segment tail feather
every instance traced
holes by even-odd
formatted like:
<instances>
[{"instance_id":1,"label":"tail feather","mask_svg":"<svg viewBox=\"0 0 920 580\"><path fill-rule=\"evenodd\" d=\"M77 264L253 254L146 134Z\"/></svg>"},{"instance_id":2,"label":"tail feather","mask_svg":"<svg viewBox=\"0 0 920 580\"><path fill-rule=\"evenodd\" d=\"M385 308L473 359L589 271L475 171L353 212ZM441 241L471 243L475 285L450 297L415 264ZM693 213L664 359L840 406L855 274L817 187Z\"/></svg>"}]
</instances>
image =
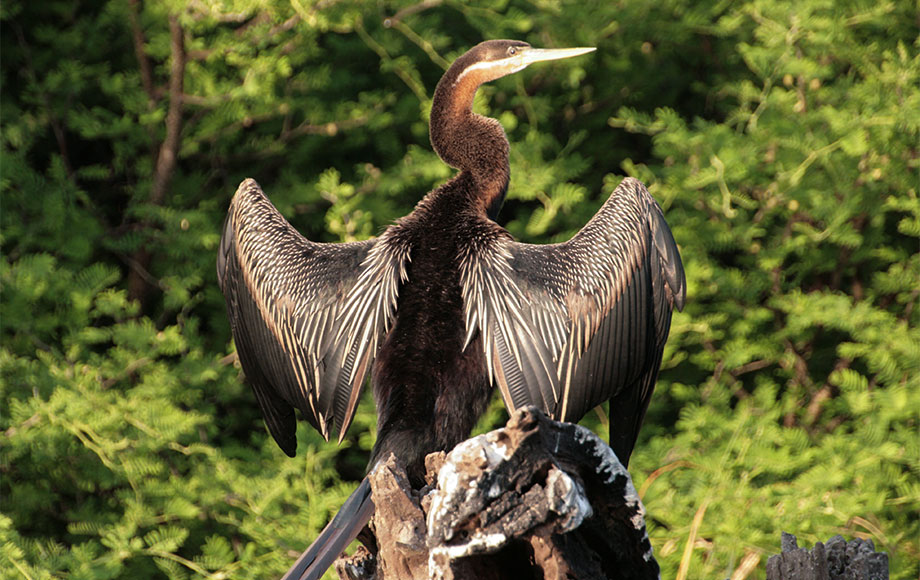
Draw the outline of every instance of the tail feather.
<instances>
[{"instance_id":1,"label":"tail feather","mask_svg":"<svg viewBox=\"0 0 920 580\"><path fill-rule=\"evenodd\" d=\"M305 552L304 552L281 580L319 580L326 571L369 521L374 512L369 479L365 477L356 489L344 503L337 514Z\"/></svg>"}]
</instances>

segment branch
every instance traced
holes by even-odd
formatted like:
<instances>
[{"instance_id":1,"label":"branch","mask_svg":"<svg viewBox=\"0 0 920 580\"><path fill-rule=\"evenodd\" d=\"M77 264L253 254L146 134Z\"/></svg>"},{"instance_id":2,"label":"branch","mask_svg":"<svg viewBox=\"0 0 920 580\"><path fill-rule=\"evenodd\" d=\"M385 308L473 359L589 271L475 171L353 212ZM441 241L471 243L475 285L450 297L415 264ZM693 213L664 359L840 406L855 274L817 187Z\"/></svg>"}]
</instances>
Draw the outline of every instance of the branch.
<instances>
[{"instance_id":1,"label":"branch","mask_svg":"<svg viewBox=\"0 0 920 580\"><path fill-rule=\"evenodd\" d=\"M450 66L450 62L440 56L432 44L420 36L401 20L394 18L384 20L384 26L388 28L393 27L426 52L426 53L432 61L446 71Z\"/></svg>"},{"instance_id":2,"label":"branch","mask_svg":"<svg viewBox=\"0 0 920 580\"><path fill-rule=\"evenodd\" d=\"M871 540L855 540L847 542L839 535L832 538L825 544L818 542L812 550L798 548L796 536L782 532L782 553L770 557L767 562L766 571L767 580L887 580L889 576L888 556L884 553L875 552L874 545Z\"/></svg>"},{"instance_id":3,"label":"branch","mask_svg":"<svg viewBox=\"0 0 920 580\"><path fill-rule=\"evenodd\" d=\"M24 32L18 22L13 20L12 24L25 61L25 67L24 71L31 81L35 84L36 90L40 96L57 143L63 164L68 177L73 181L74 176L69 156L64 126L57 117L52 106L51 101L44 89L38 82L31 55L31 50L26 40Z\"/></svg>"},{"instance_id":4,"label":"branch","mask_svg":"<svg viewBox=\"0 0 920 580\"><path fill-rule=\"evenodd\" d=\"M400 10L394 15L384 19L383 23L384 27L388 28L401 21L408 16L424 11L430 8L438 6L442 4L443 0L423 0L423 1L413 5L408 6Z\"/></svg>"},{"instance_id":5,"label":"branch","mask_svg":"<svg viewBox=\"0 0 920 580\"><path fill-rule=\"evenodd\" d=\"M349 130L363 126L370 122L374 115L378 114L386 108L381 103L377 103L371 112L351 119L334 120L323 123L302 123L295 127L284 126L278 135L277 141L284 144L293 138L305 135L313 135L334 136L340 132ZM212 134L202 138L203 142L214 142L226 135L234 133L242 129L247 129L257 124L274 120L281 116L289 115L290 105L283 102L276 110L258 115L248 116L241 120L224 125L221 129ZM197 97L193 97L194 104L204 106L211 106L213 102Z\"/></svg>"},{"instance_id":6,"label":"branch","mask_svg":"<svg viewBox=\"0 0 920 580\"><path fill-rule=\"evenodd\" d=\"M359 127L368 123L371 119L371 115L365 115L356 118L317 124L303 123L296 127L282 131L279 137L281 141L285 142L295 137L303 135L317 135L334 136L340 131L345 131ZM374 110L374 114L383 108L377 105Z\"/></svg>"},{"instance_id":7,"label":"branch","mask_svg":"<svg viewBox=\"0 0 920 580\"><path fill-rule=\"evenodd\" d=\"M354 24L354 30L370 49L377 53L382 62L389 62L393 60L385 48L379 43L368 33L363 25L362 19L358 18ZM394 73L415 93L420 102L426 102L429 98L424 86L418 81L401 66L394 66Z\"/></svg>"},{"instance_id":8,"label":"branch","mask_svg":"<svg viewBox=\"0 0 920 580\"><path fill-rule=\"evenodd\" d=\"M341 579L445 579L475 578L489 580L540 577L550 579L590 579L623 578L647 580L660 578L645 527L643 508L629 475L606 444L584 427L552 421L534 407L517 410L506 427L462 442L449 453L430 454L426 459L429 485L416 493L393 456L369 475L376 512L370 524L376 538L367 549L335 563Z\"/></svg>"},{"instance_id":9,"label":"branch","mask_svg":"<svg viewBox=\"0 0 920 580\"><path fill-rule=\"evenodd\" d=\"M156 205L162 204L174 171L179 147L182 122L183 89L186 60L184 44L184 32L175 15L169 15L169 23L171 42L171 55L172 59L169 83L169 95L170 99L166 120L166 137L160 148L155 171L151 196L151 202Z\"/></svg>"},{"instance_id":10,"label":"branch","mask_svg":"<svg viewBox=\"0 0 920 580\"><path fill-rule=\"evenodd\" d=\"M166 119L166 136L159 148L152 183L150 202L155 205L162 205L174 173L180 142L182 119L183 90L186 59L184 40L184 31L175 15L169 15L169 22L171 45L171 61L169 85L169 102ZM128 282L130 297L138 301L143 306L146 296L148 284L141 272L148 272L152 255L145 245L134 253L133 260L135 266L131 269ZM142 67L146 59L142 58L140 62Z\"/></svg>"},{"instance_id":11,"label":"branch","mask_svg":"<svg viewBox=\"0 0 920 580\"><path fill-rule=\"evenodd\" d=\"M142 84L144 89L148 96L148 101L151 108L153 107L156 101L156 96L154 88L152 69L144 49L145 40L143 32L139 22L138 13L138 0L131 0L129 4L129 13L131 24L134 48L140 69Z\"/></svg>"}]
</instances>

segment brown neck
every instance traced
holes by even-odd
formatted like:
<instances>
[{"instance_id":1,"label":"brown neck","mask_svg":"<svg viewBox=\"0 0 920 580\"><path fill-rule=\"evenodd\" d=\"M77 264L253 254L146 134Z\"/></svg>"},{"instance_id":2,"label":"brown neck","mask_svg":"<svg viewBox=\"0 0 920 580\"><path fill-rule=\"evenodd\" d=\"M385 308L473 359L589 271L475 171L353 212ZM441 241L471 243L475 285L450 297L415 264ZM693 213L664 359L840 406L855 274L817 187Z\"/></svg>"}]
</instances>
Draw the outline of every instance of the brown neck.
<instances>
[{"instance_id":1,"label":"brown neck","mask_svg":"<svg viewBox=\"0 0 920 580\"><path fill-rule=\"evenodd\" d=\"M468 64L462 56L450 68L441 79L435 91L430 118L430 137L434 150L445 163L463 172L469 173L477 187L474 202L494 220L506 192L510 176L509 156L509 144L504 131L498 121L472 112L473 99L477 89L482 83L492 79L476 71L461 74Z\"/></svg>"}]
</instances>

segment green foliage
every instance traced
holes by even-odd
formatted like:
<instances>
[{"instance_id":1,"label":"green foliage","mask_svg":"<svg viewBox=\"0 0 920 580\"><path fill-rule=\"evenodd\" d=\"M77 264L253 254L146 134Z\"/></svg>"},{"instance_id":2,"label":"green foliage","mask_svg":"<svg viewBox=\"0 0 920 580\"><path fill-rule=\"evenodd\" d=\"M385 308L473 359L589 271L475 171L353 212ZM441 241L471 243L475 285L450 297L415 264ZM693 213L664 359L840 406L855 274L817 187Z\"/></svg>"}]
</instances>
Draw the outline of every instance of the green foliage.
<instances>
[{"instance_id":1,"label":"green foliage","mask_svg":"<svg viewBox=\"0 0 920 580\"><path fill-rule=\"evenodd\" d=\"M909 14L894 4L834 3L780 4L754 1L718 19L709 32L723 39L734 39L748 73L721 85L718 117L687 116L675 108L622 108L611 124L652 136L654 157L664 164L624 162L625 170L652 182L652 191L669 206L667 214L686 259L691 301L684 316L677 317L670 346L686 359L676 364L680 384L671 384L669 395L682 407L676 434L653 439L639 457L640 473L658 469L646 482L646 499L662 535L665 577L678 572L667 553L681 550L692 527L685 515L700 510L706 514L695 533L711 545L695 552L690 568L728 575L748 553L759 558L774 541L777 522L809 544L833 533L869 537L892 556L892 578L917 575L920 452L917 437L920 337L917 328L918 235L913 226L920 214L916 155L920 122L906 111L919 104L920 64L909 26L897 27Z\"/></svg>"},{"instance_id":2,"label":"green foliage","mask_svg":"<svg viewBox=\"0 0 920 580\"><path fill-rule=\"evenodd\" d=\"M373 403L363 400L344 447L327 444L307 426L299 430L299 455L289 461L266 434L253 396L239 379L213 261L231 192L244 177L255 177L290 221L314 241L344 241L372 236L452 174L428 145L427 118L433 88L449 61L483 38L519 38L540 46L598 46L593 56L540 66L482 88L474 107L501 120L512 143L512 181L502 223L521 240L545 242L566 239L589 219L623 173L641 178L660 201L681 247L689 283L688 308L675 316L662 374L631 468L649 512L650 535L665 577L759 578L784 529L809 544L837 533L869 538L891 555L892 579L915 578L920 570L920 402L918 141L920 137L920 65L916 8L907 3L817 0L727 3L501 2L497 3L255 2L194 3L55 0L1 5L0 266L0 430L0 571L12 578L279 577L360 479L373 438ZM178 130L170 128L171 78L178 30L186 54ZM163 170L157 159L176 135L175 167ZM497 401L477 429L504 421Z\"/></svg>"}]
</instances>

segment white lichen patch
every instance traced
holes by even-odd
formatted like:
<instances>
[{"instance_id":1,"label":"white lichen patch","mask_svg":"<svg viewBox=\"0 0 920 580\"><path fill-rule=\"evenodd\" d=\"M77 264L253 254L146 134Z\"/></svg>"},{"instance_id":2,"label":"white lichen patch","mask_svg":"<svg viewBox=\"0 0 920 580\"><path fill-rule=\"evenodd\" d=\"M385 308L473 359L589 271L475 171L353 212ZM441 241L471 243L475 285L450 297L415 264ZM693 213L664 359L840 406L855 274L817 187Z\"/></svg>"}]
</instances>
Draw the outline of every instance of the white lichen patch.
<instances>
[{"instance_id":1,"label":"white lichen patch","mask_svg":"<svg viewBox=\"0 0 920 580\"><path fill-rule=\"evenodd\" d=\"M445 461L438 474L438 488L433 494L430 508L427 519L429 530L440 529L434 524L457 512L479 489L479 481L483 473L494 470L503 462L509 459L511 452L506 443L507 437L498 430L469 439L459 444L446 456ZM496 485L489 489L489 497L495 497L502 491ZM443 530L445 540L450 540L453 536L453 530Z\"/></svg>"},{"instance_id":2,"label":"white lichen patch","mask_svg":"<svg viewBox=\"0 0 920 580\"><path fill-rule=\"evenodd\" d=\"M552 510L561 516L558 532L564 533L578 528L585 519L593 516L593 511L582 486L563 471L554 467L550 470L546 481L545 492Z\"/></svg>"},{"instance_id":3,"label":"white lichen patch","mask_svg":"<svg viewBox=\"0 0 920 580\"><path fill-rule=\"evenodd\" d=\"M630 518L631 523L636 530L643 530L643 540L649 541L644 519L646 512L629 473L616 456L612 449L587 428L575 424L575 438L580 443L590 442L594 445L593 454L601 459L595 471L601 476L608 475L603 481L608 484L613 483L617 476L625 477L623 495L626 505L635 510L635 514ZM653 558L651 546L649 542L649 550L642 555L646 562Z\"/></svg>"},{"instance_id":4,"label":"white lichen patch","mask_svg":"<svg viewBox=\"0 0 920 580\"><path fill-rule=\"evenodd\" d=\"M472 555L493 552L499 549L508 541L506 536L500 533L490 534L482 534L478 533L471 536L466 543L447 546L438 546L430 550L428 562L428 574L431 579L443 578L445 569L449 567L449 562L455 559Z\"/></svg>"},{"instance_id":5,"label":"white lichen patch","mask_svg":"<svg viewBox=\"0 0 920 580\"><path fill-rule=\"evenodd\" d=\"M491 500L500 496L503 491L498 481L489 481L490 474L511 458L512 452L508 435L501 429L470 439L457 446L446 456L437 478L438 486L428 495L431 499L427 517L430 546L433 539L435 544L429 552L429 575L433 578L444 577L444 567L453 559L497 550L509 541L504 534L476 531L462 542L447 546L442 544L457 538L457 527L467 528L478 516L484 499ZM597 460L596 473L603 482L622 494L623 500L632 513L630 523L650 548L642 556L649 562L653 557L644 522L645 511L629 474L610 447L588 429L575 425L574 437L577 442L591 449L592 454ZM594 513L582 484L557 466L550 469L542 486L547 508L558 516L554 524L558 533L567 533L577 528ZM484 497L475 497L484 490ZM536 488L542 487L534 482Z\"/></svg>"}]
</instances>

